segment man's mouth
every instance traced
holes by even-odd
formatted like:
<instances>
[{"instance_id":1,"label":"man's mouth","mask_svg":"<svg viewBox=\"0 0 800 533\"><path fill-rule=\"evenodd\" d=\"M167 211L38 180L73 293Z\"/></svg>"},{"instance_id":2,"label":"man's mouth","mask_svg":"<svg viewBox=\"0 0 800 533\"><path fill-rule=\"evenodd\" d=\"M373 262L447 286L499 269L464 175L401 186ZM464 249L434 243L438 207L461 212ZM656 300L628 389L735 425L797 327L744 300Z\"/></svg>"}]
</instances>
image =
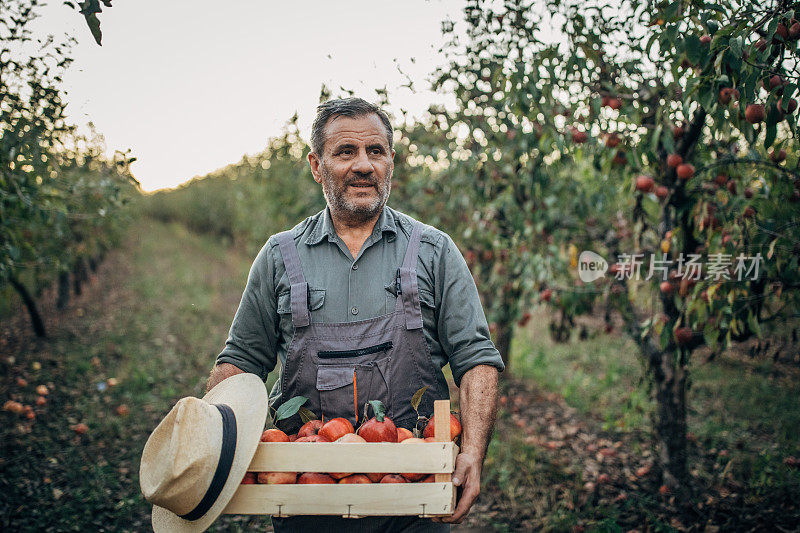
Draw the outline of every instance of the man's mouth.
<instances>
[{"instance_id":1,"label":"man's mouth","mask_svg":"<svg viewBox=\"0 0 800 533\"><path fill-rule=\"evenodd\" d=\"M372 183L364 182L356 182L350 184L351 187L360 188L373 188L376 186Z\"/></svg>"}]
</instances>

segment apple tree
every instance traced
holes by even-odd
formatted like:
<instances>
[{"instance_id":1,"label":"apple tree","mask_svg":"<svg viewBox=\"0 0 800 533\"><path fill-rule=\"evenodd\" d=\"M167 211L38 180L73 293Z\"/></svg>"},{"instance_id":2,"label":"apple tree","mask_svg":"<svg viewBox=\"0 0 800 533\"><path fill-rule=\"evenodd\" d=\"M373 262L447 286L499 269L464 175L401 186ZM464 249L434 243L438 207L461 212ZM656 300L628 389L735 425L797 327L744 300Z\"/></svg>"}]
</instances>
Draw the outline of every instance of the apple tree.
<instances>
[{"instance_id":1,"label":"apple tree","mask_svg":"<svg viewBox=\"0 0 800 533\"><path fill-rule=\"evenodd\" d=\"M437 72L435 87L455 96L455 105L432 113L432 127L441 128L444 140L417 147L421 155L441 162L443 170L431 188L448 200L440 215L452 222L477 267L500 349L508 347L509 329L538 291L554 285L561 298L546 295L570 317L600 304L623 320L625 329L640 349L656 402L654 430L665 483L684 496L690 488L686 455L686 398L691 354L702 345L716 351L761 332L763 327L797 311L799 281L797 228L800 212L800 179L797 134L798 40L800 33L795 2L667 2L556 0L499 3L471 0L464 11L466 31L453 33L451 62ZM611 263L605 278L583 283L577 271L581 250L593 250Z\"/></svg>"}]
</instances>

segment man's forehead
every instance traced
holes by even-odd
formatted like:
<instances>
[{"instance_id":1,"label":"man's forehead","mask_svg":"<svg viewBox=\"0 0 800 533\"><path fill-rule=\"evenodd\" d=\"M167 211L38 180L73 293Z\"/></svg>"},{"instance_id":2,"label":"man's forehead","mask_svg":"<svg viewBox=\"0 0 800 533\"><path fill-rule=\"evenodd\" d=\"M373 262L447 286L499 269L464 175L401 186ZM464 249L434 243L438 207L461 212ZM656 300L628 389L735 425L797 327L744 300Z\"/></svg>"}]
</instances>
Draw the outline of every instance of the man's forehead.
<instances>
[{"instance_id":1,"label":"man's forehead","mask_svg":"<svg viewBox=\"0 0 800 533\"><path fill-rule=\"evenodd\" d=\"M333 144L337 144L343 142L361 142L368 143L379 142L382 144L387 144L386 133L386 129L380 118L375 114L371 114L355 117L351 117L342 115L338 115L331 118L326 126L326 134L327 140Z\"/></svg>"}]
</instances>

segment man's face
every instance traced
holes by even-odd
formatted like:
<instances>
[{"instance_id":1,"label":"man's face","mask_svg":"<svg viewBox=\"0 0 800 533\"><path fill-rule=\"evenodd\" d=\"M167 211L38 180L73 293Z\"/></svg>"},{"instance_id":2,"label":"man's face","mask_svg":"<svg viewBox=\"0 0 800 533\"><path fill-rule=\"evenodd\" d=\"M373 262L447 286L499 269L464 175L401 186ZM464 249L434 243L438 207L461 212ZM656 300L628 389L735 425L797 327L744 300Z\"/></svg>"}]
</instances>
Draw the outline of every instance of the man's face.
<instances>
[{"instance_id":1,"label":"man's face","mask_svg":"<svg viewBox=\"0 0 800 533\"><path fill-rule=\"evenodd\" d=\"M336 116L329 120L325 129L325 142L322 155L308 154L315 181L322 184L324 196L333 214L352 223L365 222L373 219L380 213L390 194L394 152L389 146L384 125L375 113L358 117Z\"/></svg>"}]
</instances>

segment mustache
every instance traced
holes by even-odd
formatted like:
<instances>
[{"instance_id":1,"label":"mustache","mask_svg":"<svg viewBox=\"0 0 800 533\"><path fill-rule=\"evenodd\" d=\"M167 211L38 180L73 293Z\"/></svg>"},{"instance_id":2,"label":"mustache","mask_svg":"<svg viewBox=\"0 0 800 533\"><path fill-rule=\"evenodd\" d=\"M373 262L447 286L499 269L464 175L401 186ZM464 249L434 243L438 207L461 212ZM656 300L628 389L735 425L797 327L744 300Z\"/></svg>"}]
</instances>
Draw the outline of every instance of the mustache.
<instances>
[{"instance_id":1,"label":"mustache","mask_svg":"<svg viewBox=\"0 0 800 533\"><path fill-rule=\"evenodd\" d=\"M353 185L357 183L362 184L369 184L369 185L377 187L378 183L377 180L364 178L358 178L350 180L346 183L346 186L350 186Z\"/></svg>"}]
</instances>

